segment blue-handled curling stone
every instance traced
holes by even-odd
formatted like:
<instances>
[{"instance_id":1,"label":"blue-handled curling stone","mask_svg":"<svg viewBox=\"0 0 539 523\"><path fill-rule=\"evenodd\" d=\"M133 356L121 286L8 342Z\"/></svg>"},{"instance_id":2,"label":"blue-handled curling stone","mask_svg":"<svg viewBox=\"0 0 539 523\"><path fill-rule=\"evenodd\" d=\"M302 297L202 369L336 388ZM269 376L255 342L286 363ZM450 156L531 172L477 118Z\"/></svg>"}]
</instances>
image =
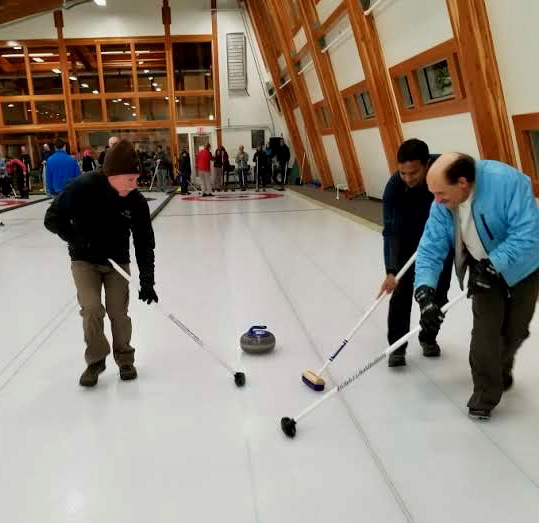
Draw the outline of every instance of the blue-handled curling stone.
<instances>
[{"instance_id":1,"label":"blue-handled curling stone","mask_svg":"<svg viewBox=\"0 0 539 523\"><path fill-rule=\"evenodd\" d=\"M249 329L249 331L242 335L240 339L240 345L242 350L247 353L254 354L261 354L269 352L275 348L276 342L275 336L270 331L266 330L266 326L254 326Z\"/></svg>"}]
</instances>

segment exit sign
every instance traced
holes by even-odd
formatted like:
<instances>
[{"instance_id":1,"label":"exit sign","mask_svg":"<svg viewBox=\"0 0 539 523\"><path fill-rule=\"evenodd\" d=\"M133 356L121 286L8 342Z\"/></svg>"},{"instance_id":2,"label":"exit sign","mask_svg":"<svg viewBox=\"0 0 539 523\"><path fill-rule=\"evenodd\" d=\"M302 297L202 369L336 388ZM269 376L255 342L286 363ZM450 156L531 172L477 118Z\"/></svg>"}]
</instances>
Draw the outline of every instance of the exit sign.
<instances>
[{"instance_id":1,"label":"exit sign","mask_svg":"<svg viewBox=\"0 0 539 523\"><path fill-rule=\"evenodd\" d=\"M204 127L199 127L198 130L198 134L204 134L205 130L204 131Z\"/></svg>"}]
</instances>

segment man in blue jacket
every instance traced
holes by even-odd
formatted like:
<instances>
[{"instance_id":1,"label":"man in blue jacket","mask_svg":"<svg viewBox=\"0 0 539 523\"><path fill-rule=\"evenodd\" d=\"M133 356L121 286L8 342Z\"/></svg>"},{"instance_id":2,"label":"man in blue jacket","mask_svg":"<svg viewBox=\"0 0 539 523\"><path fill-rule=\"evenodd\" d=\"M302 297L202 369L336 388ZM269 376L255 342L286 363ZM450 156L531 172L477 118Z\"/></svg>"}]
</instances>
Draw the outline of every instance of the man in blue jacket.
<instances>
[{"instance_id":1,"label":"man in blue jacket","mask_svg":"<svg viewBox=\"0 0 539 523\"><path fill-rule=\"evenodd\" d=\"M447 253L454 246L456 271L462 288L466 269L470 270L468 287L473 299L473 327L469 358L475 390L468 402L470 417L489 420L492 409L500 402L503 391L511 387L513 380L512 371L516 352L529 335L529 328L539 293L539 210L533 194L530 178L508 165L494 161L477 161L462 153L449 153L441 156L430 169L426 182L435 199L418 251L416 263L415 296L420 306L422 325L439 326L444 317L434 299L434 293Z\"/></svg>"},{"instance_id":2,"label":"man in blue jacket","mask_svg":"<svg viewBox=\"0 0 539 523\"><path fill-rule=\"evenodd\" d=\"M80 174L80 169L76 160L67 154L65 142L59 137L55 142L55 153L48 158L46 169L46 184L47 190L50 195L56 195L62 192L69 182L74 178Z\"/></svg>"}]
</instances>

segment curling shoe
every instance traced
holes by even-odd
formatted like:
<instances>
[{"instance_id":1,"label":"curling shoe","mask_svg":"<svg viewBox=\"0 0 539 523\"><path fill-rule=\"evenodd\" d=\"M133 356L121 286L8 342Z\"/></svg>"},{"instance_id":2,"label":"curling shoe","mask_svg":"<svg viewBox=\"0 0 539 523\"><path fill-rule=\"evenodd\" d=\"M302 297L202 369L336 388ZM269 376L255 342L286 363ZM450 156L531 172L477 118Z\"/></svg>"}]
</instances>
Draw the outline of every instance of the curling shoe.
<instances>
[{"instance_id":1,"label":"curling shoe","mask_svg":"<svg viewBox=\"0 0 539 523\"><path fill-rule=\"evenodd\" d=\"M487 409L481 409L471 408L470 406L468 414L470 418L481 421L489 421L491 416L491 411Z\"/></svg>"},{"instance_id":2,"label":"curling shoe","mask_svg":"<svg viewBox=\"0 0 539 523\"><path fill-rule=\"evenodd\" d=\"M433 342L435 343L420 342L420 344L423 350L423 355L426 357L439 357L441 353L441 350L438 344L439 343Z\"/></svg>"},{"instance_id":3,"label":"curling shoe","mask_svg":"<svg viewBox=\"0 0 539 523\"><path fill-rule=\"evenodd\" d=\"M95 363L89 364L85 371L84 371L80 377L79 382L80 385L86 387L92 387L96 385L98 381L99 374L103 372L106 367L104 359Z\"/></svg>"},{"instance_id":4,"label":"curling shoe","mask_svg":"<svg viewBox=\"0 0 539 523\"><path fill-rule=\"evenodd\" d=\"M132 364L128 364L120 366L120 378L125 381L137 379L137 371L134 365Z\"/></svg>"},{"instance_id":5,"label":"curling shoe","mask_svg":"<svg viewBox=\"0 0 539 523\"><path fill-rule=\"evenodd\" d=\"M388 367L395 367L406 366L406 361L405 354L400 352L395 351L389 355L388 362Z\"/></svg>"}]
</instances>

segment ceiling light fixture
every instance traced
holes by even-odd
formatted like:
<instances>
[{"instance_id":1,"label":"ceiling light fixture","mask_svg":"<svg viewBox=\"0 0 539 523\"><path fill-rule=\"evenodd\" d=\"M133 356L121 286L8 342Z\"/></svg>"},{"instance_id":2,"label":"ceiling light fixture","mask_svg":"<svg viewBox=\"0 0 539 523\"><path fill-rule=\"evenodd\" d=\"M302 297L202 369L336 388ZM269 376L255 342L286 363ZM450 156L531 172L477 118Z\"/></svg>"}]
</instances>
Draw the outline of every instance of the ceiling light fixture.
<instances>
[{"instance_id":1,"label":"ceiling light fixture","mask_svg":"<svg viewBox=\"0 0 539 523\"><path fill-rule=\"evenodd\" d=\"M89 85L86 83L81 83L81 87L85 88L89 88Z\"/></svg>"},{"instance_id":2,"label":"ceiling light fixture","mask_svg":"<svg viewBox=\"0 0 539 523\"><path fill-rule=\"evenodd\" d=\"M101 7L105 7L106 5L106 0L94 0L94 2L97 6Z\"/></svg>"},{"instance_id":3,"label":"ceiling light fixture","mask_svg":"<svg viewBox=\"0 0 539 523\"><path fill-rule=\"evenodd\" d=\"M39 57L33 57L33 61L37 62L38 63L42 63L44 62L43 58Z\"/></svg>"},{"instance_id":4,"label":"ceiling light fixture","mask_svg":"<svg viewBox=\"0 0 539 523\"><path fill-rule=\"evenodd\" d=\"M13 102L12 104L11 102L9 105L8 103L8 108L13 108L14 106Z\"/></svg>"},{"instance_id":5,"label":"ceiling light fixture","mask_svg":"<svg viewBox=\"0 0 539 523\"><path fill-rule=\"evenodd\" d=\"M99 91L97 90L93 90L92 93L96 95L97 94L99 94Z\"/></svg>"},{"instance_id":6,"label":"ceiling light fixture","mask_svg":"<svg viewBox=\"0 0 539 523\"><path fill-rule=\"evenodd\" d=\"M163 90L159 87L157 87L156 90L157 92L161 92Z\"/></svg>"},{"instance_id":7,"label":"ceiling light fixture","mask_svg":"<svg viewBox=\"0 0 539 523\"><path fill-rule=\"evenodd\" d=\"M150 72L148 69L144 69L144 73L147 74Z\"/></svg>"},{"instance_id":8,"label":"ceiling light fixture","mask_svg":"<svg viewBox=\"0 0 539 523\"><path fill-rule=\"evenodd\" d=\"M75 81L78 79L74 76L72 75L68 77L70 78L69 79L73 81Z\"/></svg>"},{"instance_id":9,"label":"ceiling light fixture","mask_svg":"<svg viewBox=\"0 0 539 523\"><path fill-rule=\"evenodd\" d=\"M61 74L61 70L57 68L53 68L55 69L52 69L52 73L53 72L57 74Z\"/></svg>"}]
</instances>

